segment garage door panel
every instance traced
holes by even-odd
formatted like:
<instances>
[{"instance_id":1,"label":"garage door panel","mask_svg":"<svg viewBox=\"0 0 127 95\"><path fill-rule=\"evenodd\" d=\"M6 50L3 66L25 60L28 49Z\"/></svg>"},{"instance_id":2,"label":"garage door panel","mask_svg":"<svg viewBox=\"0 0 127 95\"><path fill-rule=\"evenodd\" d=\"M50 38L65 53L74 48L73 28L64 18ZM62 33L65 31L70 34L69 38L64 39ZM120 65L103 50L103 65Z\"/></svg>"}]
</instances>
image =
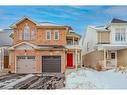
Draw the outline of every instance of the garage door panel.
<instances>
[{"instance_id":1,"label":"garage door panel","mask_svg":"<svg viewBox=\"0 0 127 95\"><path fill-rule=\"evenodd\" d=\"M36 70L35 63L35 56L17 56L17 73L35 73L35 68Z\"/></svg>"},{"instance_id":2,"label":"garage door panel","mask_svg":"<svg viewBox=\"0 0 127 95\"><path fill-rule=\"evenodd\" d=\"M43 56L42 59L42 72L61 72L61 56Z\"/></svg>"}]
</instances>

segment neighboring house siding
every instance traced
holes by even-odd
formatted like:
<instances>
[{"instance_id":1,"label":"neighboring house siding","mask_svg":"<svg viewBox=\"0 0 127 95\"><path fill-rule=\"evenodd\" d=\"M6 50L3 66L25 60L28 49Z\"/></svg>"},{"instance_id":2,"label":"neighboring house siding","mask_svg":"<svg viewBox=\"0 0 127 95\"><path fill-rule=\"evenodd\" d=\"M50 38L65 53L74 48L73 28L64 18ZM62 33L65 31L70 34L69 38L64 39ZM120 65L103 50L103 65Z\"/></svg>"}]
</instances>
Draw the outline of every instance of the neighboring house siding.
<instances>
[{"instance_id":1,"label":"neighboring house siding","mask_svg":"<svg viewBox=\"0 0 127 95\"><path fill-rule=\"evenodd\" d=\"M117 53L117 64L118 62L117 66L123 66L127 67L127 49L121 49L123 50L118 50Z\"/></svg>"},{"instance_id":2,"label":"neighboring house siding","mask_svg":"<svg viewBox=\"0 0 127 95\"><path fill-rule=\"evenodd\" d=\"M110 32L97 32L98 43L101 44L105 44L110 43Z\"/></svg>"},{"instance_id":3,"label":"neighboring house siding","mask_svg":"<svg viewBox=\"0 0 127 95\"><path fill-rule=\"evenodd\" d=\"M109 28L111 32L110 33L110 40L111 44L122 44L120 45L124 44L127 44L127 24L111 24L111 26ZM117 41L115 40L115 36L116 28L125 28L126 30L126 35L125 33L126 37L126 41L125 42Z\"/></svg>"},{"instance_id":4,"label":"neighboring house siding","mask_svg":"<svg viewBox=\"0 0 127 95\"><path fill-rule=\"evenodd\" d=\"M103 51L94 51L92 52L87 54L83 56L83 65L87 67L91 67L96 69L96 64L99 64L99 61L104 59L104 58L103 54L104 56Z\"/></svg>"},{"instance_id":5,"label":"neighboring house siding","mask_svg":"<svg viewBox=\"0 0 127 95\"><path fill-rule=\"evenodd\" d=\"M86 31L85 38L83 40L83 47L82 52L83 50L83 55L88 53L92 51L94 51L94 46L96 45L97 41L97 35L96 30L88 26ZM93 35L94 35L94 36L93 37Z\"/></svg>"}]
</instances>

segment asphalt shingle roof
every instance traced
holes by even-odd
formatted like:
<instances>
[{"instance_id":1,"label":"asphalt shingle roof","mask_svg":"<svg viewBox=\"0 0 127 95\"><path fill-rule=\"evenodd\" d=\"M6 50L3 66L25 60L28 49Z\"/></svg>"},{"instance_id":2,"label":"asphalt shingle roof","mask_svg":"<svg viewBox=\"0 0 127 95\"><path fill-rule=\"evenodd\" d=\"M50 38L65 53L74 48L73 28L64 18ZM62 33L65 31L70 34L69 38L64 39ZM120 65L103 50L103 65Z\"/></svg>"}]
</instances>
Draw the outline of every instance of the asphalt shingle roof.
<instances>
[{"instance_id":1,"label":"asphalt shingle roof","mask_svg":"<svg viewBox=\"0 0 127 95\"><path fill-rule=\"evenodd\" d=\"M111 22L112 23L127 23L127 21L115 18L113 18Z\"/></svg>"}]
</instances>

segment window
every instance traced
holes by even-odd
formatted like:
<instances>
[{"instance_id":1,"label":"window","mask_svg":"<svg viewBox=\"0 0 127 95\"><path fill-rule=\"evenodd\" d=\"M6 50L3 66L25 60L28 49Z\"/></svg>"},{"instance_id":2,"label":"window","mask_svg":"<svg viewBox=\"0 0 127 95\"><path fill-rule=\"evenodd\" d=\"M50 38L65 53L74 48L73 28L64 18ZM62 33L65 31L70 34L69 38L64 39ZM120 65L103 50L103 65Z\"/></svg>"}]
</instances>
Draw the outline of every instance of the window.
<instances>
[{"instance_id":1,"label":"window","mask_svg":"<svg viewBox=\"0 0 127 95\"><path fill-rule=\"evenodd\" d=\"M21 40L22 40L22 31L18 31L18 39Z\"/></svg>"},{"instance_id":2,"label":"window","mask_svg":"<svg viewBox=\"0 0 127 95\"><path fill-rule=\"evenodd\" d=\"M32 39L33 40L34 40L34 36L35 30L32 30L32 37L31 35Z\"/></svg>"},{"instance_id":3,"label":"window","mask_svg":"<svg viewBox=\"0 0 127 95\"><path fill-rule=\"evenodd\" d=\"M69 39L67 39L67 45L73 45L73 40Z\"/></svg>"},{"instance_id":4,"label":"window","mask_svg":"<svg viewBox=\"0 0 127 95\"><path fill-rule=\"evenodd\" d=\"M115 53L111 53L111 59L115 59Z\"/></svg>"},{"instance_id":5,"label":"window","mask_svg":"<svg viewBox=\"0 0 127 95\"><path fill-rule=\"evenodd\" d=\"M25 39L24 37L25 40L30 40L30 29L28 25L27 24L24 28L24 32L25 36L24 34Z\"/></svg>"},{"instance_id":6,"label":"window","mask_svg":"<svg viewBox=\"0 0 127 95\"><path fill-rule=\"evenodd\" d=\"M46 33L46 39L49 40L50 40L50 32L48 30Z\"/></svg>"},{"instance_id":7,"label":"window","mask_svg":"<svg viewBox=\"0 0 127 95\"><path fill-rule=\"evenodd\" d=\"M57 40L59 39L59 32L58 31L54 33L54 39Z\"/></svg>"},{"instance_id":8,"label":"window","mask_svg":"<svg viewBox=\"0 0 127 95\"><path fill-rule=\"evenodd\" d=\"M126 29L124 28L116 28L115 39L117 41L126 41Z\"/></svg>"}]
</instances>

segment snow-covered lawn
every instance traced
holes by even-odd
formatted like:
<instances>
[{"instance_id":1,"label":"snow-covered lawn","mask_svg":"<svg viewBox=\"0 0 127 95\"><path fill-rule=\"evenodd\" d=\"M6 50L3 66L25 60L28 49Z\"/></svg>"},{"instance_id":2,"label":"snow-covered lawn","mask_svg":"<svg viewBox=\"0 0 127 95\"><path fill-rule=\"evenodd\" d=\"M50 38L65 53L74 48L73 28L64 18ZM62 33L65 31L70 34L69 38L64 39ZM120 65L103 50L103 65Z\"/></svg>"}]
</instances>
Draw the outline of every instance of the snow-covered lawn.
<instances>
[{"instance_id":1,"label":"snow-covered lawn","mask_svg":"<svg viewBox=\"0 0 127 95\"><path fill-rule=\"evenodd\" d=\"M67 70L66 75L66 84L65 89L127 89L127 73L118 72L117 70L117 72L113 69L114 70L101 71L99 72L95 70L89 69L78 69L77 71L75 70Z\"/></svg>"}]
</instances>

